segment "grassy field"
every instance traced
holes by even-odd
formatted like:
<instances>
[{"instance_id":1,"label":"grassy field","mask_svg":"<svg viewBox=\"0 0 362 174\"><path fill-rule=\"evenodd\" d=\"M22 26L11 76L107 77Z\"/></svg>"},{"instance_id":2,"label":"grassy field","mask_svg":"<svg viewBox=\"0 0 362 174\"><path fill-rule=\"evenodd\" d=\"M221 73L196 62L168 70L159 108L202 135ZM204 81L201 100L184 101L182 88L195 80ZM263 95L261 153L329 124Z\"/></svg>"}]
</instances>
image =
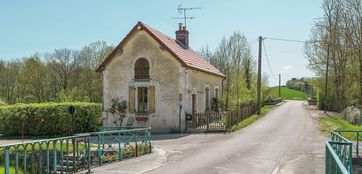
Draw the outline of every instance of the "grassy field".
<instances>
[{"instance_id":1,"label":"grassy field","mask_svg":"<svg viewBox=\"0 0 362 174\"><path fill-rule=\"evenodd\" d=\"M231 127L229 131L233 132L241 129L253 123L259 119L260 118L264 116L274 107L276 107L273 105L267 105L261 108L261 114L259 115L255 114L243 120L237 124Z\"/></svg>"},{"instance_id":2,"label":"grassy field","mask_svg":"<svg viewBox=\"0 0 362 174\"><path fill-rule=\"evenodd\" d=\"M288 87L281 87L281 95L283 99L290 100L306 100L308 97L306 93L297 90L286 88ZM274 87L271 87L271 97L276 98L278 98L278 90L279 92L278 86Z\"/></svg>"},{"instance_id":3,"label":"grassy field","mask_svg":"<svg viewBox=\"0 0 362 174\"><path fill-rule=\"evenodd\" d=\"M362 130L362 125L354 125L350 123L346 120L340 117L336 116L324 116L319 118L319 122L320 128L321 131L327 134L329 134L331 130ZM355 134L353 133L343 133L342 135L348 139L353 139L353 138Z\"/></svg>"}]
</instances>

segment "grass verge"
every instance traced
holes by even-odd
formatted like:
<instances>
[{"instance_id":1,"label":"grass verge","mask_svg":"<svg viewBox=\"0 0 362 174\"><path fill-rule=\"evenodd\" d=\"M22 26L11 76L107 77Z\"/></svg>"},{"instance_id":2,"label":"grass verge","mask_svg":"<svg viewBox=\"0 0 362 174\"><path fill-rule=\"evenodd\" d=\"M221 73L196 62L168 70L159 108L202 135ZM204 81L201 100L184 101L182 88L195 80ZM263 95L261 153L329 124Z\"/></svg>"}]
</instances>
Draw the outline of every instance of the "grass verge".
<instances>
[{"instance_id":1,"label":"grass verge","mask_svg":"<svg viewBox=\"0 0 362 174\"><path fill-rule=\"evenodd\" d=\"M227 131L232 132L233 132L241 129L248 126L249 125L253 123L259 119L260 118L266 115L272 108L277 107L274 105L267 105L261 108L261 114L259 115L255 114L241 121L237 124L233 126Z\"/></svg>"},{"instance_id":2,"label":"grass verge","mask_svg":"<svg viewBox=\"0 0 362 174\"><path fill-rule=\"evenodd\" d=\"M346 120L340 117L336 116L329 116L325 115L319 118L319 127L322 132L329 134L331 130L362 130L362 125L355 125L350 123ZM355 133L344 133L341 135L348 139L354 139Z\"/></svg>"}]
</instances>

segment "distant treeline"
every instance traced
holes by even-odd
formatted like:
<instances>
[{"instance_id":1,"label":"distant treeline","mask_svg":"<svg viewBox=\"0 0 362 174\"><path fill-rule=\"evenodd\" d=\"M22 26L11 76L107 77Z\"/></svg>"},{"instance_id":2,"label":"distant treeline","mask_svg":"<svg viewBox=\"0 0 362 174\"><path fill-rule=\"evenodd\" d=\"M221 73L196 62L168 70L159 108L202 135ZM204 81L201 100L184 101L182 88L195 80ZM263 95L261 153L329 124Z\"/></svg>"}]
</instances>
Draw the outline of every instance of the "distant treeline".
<instances>
[{"instance_id":1,"label":"distant treeline","mask_svg":"<svg viewBox=\"0 0 362 174\"><path fill-rule=\"evenodd\" d=\"M95 72L96 67L100 64L104 57L108 55L113 47L102 41L97 41L86 46L80 50L62 49L56 49L52 52L43 54L35 53L28 57L10 59L9 61L0 60L0 105L8 104L21 103L59 102L72 101L101 102L102 92L101 74Z\"/></svg>"},{"instance_id":2,"label":"distant treeline","mask_svg":"<svg viewBox=\"0 0 362 174\"><path fill-rule=\"evenodd\" d=\"M303 77L299 79L295 78L291 78L293 79L287 81L286 83L286 87L290 89L292 89L304 92L304 93L308 94L309 97L315 97L316 94L314 89L310 82L313 79L307 78L303 78Z\"/></svg>"}]
</instances>

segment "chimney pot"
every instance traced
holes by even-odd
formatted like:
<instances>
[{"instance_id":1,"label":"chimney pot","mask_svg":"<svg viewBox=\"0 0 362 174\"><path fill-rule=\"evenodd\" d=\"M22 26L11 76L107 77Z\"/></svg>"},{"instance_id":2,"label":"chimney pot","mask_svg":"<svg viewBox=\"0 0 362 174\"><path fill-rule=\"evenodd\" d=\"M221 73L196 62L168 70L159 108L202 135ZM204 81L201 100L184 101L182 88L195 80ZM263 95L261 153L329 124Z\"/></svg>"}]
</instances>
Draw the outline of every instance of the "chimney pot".
<instances>
[{"instance_id":1,"label":"chimney pot","mask_svg":"<svg viewBox=\"0 0 362 174\"><path fill-rule=\"evenodd\" d=\"M185 26L182 26L182 23L179 23L179 29L175 32L176 36L176 40L179 45L185 49L189 48L189 32L187 31Z\"/></svg>"}]
</instances>

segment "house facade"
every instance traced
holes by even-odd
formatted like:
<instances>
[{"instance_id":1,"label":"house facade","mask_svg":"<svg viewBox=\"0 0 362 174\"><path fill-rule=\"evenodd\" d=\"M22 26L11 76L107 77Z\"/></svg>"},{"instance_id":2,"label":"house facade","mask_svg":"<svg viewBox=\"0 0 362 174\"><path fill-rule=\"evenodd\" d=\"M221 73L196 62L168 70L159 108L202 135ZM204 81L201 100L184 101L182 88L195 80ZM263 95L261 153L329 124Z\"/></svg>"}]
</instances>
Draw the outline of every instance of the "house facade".
<instances>
[{"instance_id":1,"label":"house facade","mask_svg":"<svg viewBox=\"0 0 362 174\"><path fill-rule=\"evenodd\" d=\"M107 110L111 105L112 98L127 101L127 111L126 116L123 121L122 126L151 126L153 132L169 132L179 129L179 118L181 115L181 131L185 126L185 114L195 112L203 112L211 109L211 103L213 98L221 97L223 74L188 46L189 35L188 31L181 24L176 32L176 40L147 25L139 21L133 28L97 69L97 72L102 72L103 82L103 100L104 110L102 118L104 126L115 126L114 118Z\"/></svg>"}]
</instances>

